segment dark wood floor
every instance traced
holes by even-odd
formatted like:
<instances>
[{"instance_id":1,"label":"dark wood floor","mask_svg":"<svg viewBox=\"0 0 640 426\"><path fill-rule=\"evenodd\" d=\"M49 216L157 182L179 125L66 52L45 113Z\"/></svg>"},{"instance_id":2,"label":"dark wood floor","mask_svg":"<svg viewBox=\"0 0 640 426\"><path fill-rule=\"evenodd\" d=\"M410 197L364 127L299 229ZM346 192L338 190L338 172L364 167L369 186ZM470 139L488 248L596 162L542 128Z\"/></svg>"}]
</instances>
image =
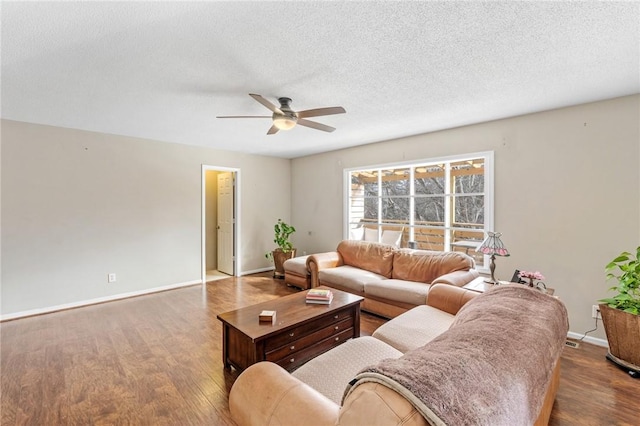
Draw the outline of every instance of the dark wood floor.
<instances>
[{"instance_id":1,"label":"dark wood floor","mask_svg":"<svg viewBox=\"0 0 640 426\"><path fill-rule=\"evenodd\" d=\"M216 317L218 313L288 294L296 291L271 278L269 274L227 279L210 283L204 288L197 286L88 307L0 323L1 364L1 425L56 425L141 424L150 425L205 424L218 425L233 424L229 417L227 397L237 373L223 370L221 351L221 326ZM640 380L633 379L607 362L604 348L583 344L578 349L564 348L561 382L552 417L551 425L640 425ZM385 321L375 316L362 314L362 334L370 334Z\"/></svg>"}]
</instances>

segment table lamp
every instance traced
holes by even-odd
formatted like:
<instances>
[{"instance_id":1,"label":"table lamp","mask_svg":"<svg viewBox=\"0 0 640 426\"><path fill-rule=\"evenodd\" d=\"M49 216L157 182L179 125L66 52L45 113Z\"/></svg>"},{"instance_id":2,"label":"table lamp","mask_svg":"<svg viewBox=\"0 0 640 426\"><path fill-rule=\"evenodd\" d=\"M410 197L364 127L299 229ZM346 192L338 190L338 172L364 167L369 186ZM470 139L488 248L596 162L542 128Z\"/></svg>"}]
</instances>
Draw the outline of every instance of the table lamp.
<instances>
[{"instance_id":1,"label":"table lamp","mask_svg":"<svg viewBox=\"0 0 640 426\"><path fill-rule=\"evenodd\" d=\"M495 269L495 256L510 256L510 255L500 238L502 234L498 232L487 232L488 235L476 250L478 252L491 256L490 270L491 272L491 278L486 280L484 282L495 284L499 284L498 280L496 280L494 275Z\"/></svg>"}]
</instances>

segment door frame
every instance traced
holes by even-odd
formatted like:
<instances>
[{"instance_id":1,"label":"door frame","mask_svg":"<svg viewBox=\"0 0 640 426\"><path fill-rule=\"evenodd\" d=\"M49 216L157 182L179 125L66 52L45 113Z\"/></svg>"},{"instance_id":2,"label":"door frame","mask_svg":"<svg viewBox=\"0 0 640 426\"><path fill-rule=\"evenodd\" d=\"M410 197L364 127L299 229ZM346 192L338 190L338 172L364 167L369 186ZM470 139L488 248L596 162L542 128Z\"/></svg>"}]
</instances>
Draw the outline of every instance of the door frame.
<instances>
[{"instance_id":1,"label":"door frame","mask_svg":"<svg viewBox=\"0 0 640 426\"><path fill-rule=\"evenodd\" d=\"M239 238L241 222L240 214L241 210L240 205L240 169L227 167L207 165L203 164L201 166L201 279L203 286L206 285L206 216L205 212L206 202L206 172L210 171L229 172L234 173L235 178L234 187L234 200L233 204L234 214L233 250L234 266L233 276L240 276L241 267L239 254L240 252Z\"/></svg>"}]
</instances>

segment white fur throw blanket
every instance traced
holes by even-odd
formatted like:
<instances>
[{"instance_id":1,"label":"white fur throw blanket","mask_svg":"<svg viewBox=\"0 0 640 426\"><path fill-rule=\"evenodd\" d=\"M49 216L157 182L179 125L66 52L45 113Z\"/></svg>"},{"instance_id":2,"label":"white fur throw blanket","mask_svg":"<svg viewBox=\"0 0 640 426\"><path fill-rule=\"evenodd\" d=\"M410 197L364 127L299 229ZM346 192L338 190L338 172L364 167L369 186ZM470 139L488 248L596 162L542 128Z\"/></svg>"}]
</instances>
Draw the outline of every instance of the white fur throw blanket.
<instances>
[{"instance_id":1,"label":"white fur throw blanket","mask_svg":"<svg viewBox=\"0 0 640 426\"><path fill-rule=\"evenodd\" d=\"M398 359L387 359L359 373L346 391L343 401L356 386L366 382L378 382L396 391L408 399L431 425L488 425L495 426L532 425L538 416L557 361L563 348L569 326L565 306L560 300L519 284L496 287L468 302L458 313L450 329L424 346L409 352Z\"/></svg>"}]
</instances>

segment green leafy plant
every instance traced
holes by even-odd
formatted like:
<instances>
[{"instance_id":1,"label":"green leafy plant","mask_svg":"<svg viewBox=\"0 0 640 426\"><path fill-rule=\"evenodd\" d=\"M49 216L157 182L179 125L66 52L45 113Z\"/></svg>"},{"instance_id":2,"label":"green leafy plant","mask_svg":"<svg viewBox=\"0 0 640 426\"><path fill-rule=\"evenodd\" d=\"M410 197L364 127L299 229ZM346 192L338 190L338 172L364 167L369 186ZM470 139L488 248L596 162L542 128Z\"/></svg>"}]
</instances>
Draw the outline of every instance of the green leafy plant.
<instances>
[{"instance_id":1,"label":"green leafy plant","mask_svg":"<svg viewBox=\"0 0 640 426\"><path fill-rule=\"evenodd\" d=\"M279 218L274 227L275 238L273 240L281 250L285 253L292 251L293 245L289 239L290 236L296 231L294 227L286 223ZM265 257L272 258L272 253L270 252L265 254Z\"/></svg>"},{"instance_id":2,"label":"green leafy plant","mask_svg":"<svg viewBox=\"0 0 640 426\"><path fill-rule=\"evenodd\" d=\"M618 285L610 288L609 290L618 292L617 296L600 300L600 302L605 303L610 307L617 309L636 315L640 315L640 245L636 250L635 256L631 253L627 252L623 252L609 263L605 268L606 276L607 280L615 278L618 282Z\"/></svg>"}]
</instances>

